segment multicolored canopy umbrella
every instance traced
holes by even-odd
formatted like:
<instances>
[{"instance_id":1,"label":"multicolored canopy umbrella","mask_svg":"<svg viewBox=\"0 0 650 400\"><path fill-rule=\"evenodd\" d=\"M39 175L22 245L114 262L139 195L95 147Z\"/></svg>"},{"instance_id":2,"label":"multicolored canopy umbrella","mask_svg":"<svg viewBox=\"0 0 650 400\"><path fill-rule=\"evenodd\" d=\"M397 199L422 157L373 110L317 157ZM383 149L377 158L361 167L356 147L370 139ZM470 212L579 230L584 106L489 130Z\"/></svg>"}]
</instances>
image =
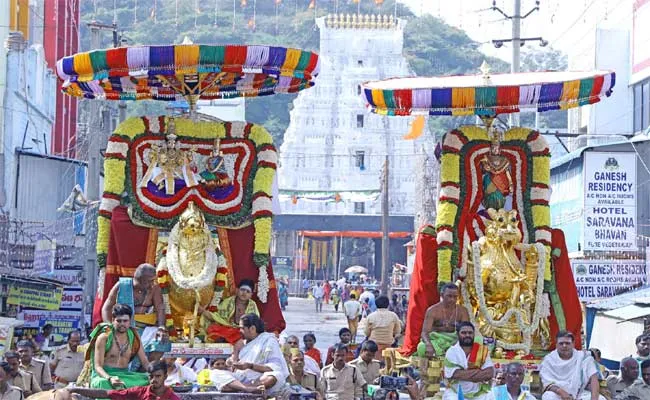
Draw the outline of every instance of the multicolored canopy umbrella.
<instances>
[{"instance_id":1,"label":"multicolored canopy umbrella","mask_svg":"<svg viewBox=\"0 0 650 400\"><path fill-rule=\"evenodd\" d=\"M369 108L377 114L390 115L473 115L485 117L492 117L499 114L514 113L526 109L535 109L540 112L554 110L567 109L598 102L604 96L609 96L615 84L615 73L611 71L579 72L540 72L509 74L490 74L485 69L482 75L475 75L440 77L424 77L398 78L362 83L363 95Z\"/></svg>"},{"instance_id":2,"label":"multicolored canopy umbrella","mask_svg":"<svg viewBox=\"0 0 650 400\"><path fill-rule=\"evenodd\" d=\"M319 69L318 55L312 52L282 47L250 45L207 45L184 44L180 45L125 47L79 53L57 61L57 74L63 81L63 91L71 96L112 100L140 100L147 99L173 101L186 97L191 104L198 99L209 99L262 96L277 93L293 93L312 86Z\"/></svg>"}]
</instances>

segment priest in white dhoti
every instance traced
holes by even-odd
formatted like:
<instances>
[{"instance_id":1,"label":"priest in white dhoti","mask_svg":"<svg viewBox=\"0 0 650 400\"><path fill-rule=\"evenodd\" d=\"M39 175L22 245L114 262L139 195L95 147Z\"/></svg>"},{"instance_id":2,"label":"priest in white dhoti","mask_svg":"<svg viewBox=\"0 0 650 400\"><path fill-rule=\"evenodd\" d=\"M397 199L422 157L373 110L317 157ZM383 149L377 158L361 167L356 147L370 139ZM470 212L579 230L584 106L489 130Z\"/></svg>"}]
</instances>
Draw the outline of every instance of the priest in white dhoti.
<instances>
[{"instance_id":1,"label":"priest in white dhoti","mask_svg":"<svg viewBox=\"0 0 650 400\"><path fill-rule=\"evenodd\" d=\"M544 390L541 400L606 400L599 393L599 370L595 361L589 352L576 350L573 334L567 331L559 331L556 337L556 349L544 357L540 369L540 374Z\"/></svg>"},{"instance_id":2,"label":"priest in white dhoti","mask_svg":"<svg viewBox=\"0 0 650 400\"><path fill-rule=\"evenodd\" d=\"M475 328L469 321L459 322L456 329L458 342L447 350L444 362L444 376L447 380L447 388L443 395L443 400L459 400L463 399L482 400L487 400L490 394L491 382L494 372L493 364L490 358L488 347L475 341Z\"/></svg>"},{"instance_id":3,"label":"priest in white dhoti","mask_svg":"<svg viewBox=\"0 0 650 400\"><path fill-rule=\"evenodd\" d=\"M210 376L212 382L221 392L237 392L258 393L263 392L269 395L280 393L286 387L286 380L289 376L289 370L275 335L264 332L264 325L261 319L255 314L245 314L239 321L240 330L246 342L239 354L239 361L232 364L233 372L220 370L212 370Z\"/></svg>"}]
</instances>

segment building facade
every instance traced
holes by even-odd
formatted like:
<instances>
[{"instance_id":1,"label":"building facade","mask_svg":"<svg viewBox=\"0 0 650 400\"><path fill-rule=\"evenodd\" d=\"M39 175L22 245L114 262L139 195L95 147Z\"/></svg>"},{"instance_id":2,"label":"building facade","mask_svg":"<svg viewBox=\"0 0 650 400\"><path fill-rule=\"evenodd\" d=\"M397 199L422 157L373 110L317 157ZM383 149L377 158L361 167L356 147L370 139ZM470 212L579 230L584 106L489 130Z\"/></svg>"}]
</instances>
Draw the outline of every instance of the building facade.
<instances>
[{"instance_id":1,"label":"building facade","mask_svg":"<svg viewBox=\"0 0 650 400\"><path fill-rule=\"evenodd\" d=\"M279 183L281 209L283 214L381 214L381 180L387 154L389 167L390 215L414 215L415 168L425 135L416 141L401 139L409 130L410 118L381 116L369 113L361 96L361 84L366 81L413 75L402 53L405 21L391 17L330 15L316 20L320 31L320 73L313 88L300 93L291 112L291 121L280 150Z\"/></svg>"}]
</instances>

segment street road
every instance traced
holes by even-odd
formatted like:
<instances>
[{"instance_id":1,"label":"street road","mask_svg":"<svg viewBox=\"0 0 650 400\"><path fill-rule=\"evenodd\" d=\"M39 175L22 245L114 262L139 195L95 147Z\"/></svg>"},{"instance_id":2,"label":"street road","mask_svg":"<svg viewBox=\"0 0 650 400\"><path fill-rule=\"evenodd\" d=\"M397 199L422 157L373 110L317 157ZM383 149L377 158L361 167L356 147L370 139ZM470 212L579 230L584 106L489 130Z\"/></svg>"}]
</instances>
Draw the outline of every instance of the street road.
<instances>
[{"instance_id":1,"label":"street road","mask_svg":"<svg viewBox=\"0 0 650 400\"><path fill-rule=\"evenodd\" d=\"M338 332L340 328L347 327L347 321L340 304L338 313L334 312L334 307L330 304L323 304L322 312L318 313L315 310L315 303L313 299L290 297L288 306L283 313L286 321L287 327L283 334L290 335L295 335L299 337L301 350L303 347L302 339L304 334L311 332L315 334L317 340L316 347L321 351L324 362L328 347L338 342ZM365 319L360 322L357 337L357 344L363 340L362 332L365 325Z\"/></svg>"}]
</instances>

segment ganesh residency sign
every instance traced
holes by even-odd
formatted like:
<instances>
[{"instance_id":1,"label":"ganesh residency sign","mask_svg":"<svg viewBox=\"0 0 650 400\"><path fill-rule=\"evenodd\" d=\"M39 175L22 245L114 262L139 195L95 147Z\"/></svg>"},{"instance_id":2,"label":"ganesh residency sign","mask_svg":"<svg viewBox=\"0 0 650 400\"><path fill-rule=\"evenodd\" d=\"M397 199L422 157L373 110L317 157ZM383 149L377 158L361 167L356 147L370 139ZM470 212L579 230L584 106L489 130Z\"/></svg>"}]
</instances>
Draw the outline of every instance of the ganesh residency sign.
<instances>
[{"instance_id":1,"label":"ganesh residency sign","mask_svg":"<svg viewBox=\"0 0 650 400\"><path fill-rule=\"evenodd\" d=\"M628 252L637 250L637 214L636 210L637 196L636 165L636 154L632 152L609 153L599 152L585 152L584 157L584 236L583 249L587 251L608 252Z\"/></svg>"}]
</instances>

